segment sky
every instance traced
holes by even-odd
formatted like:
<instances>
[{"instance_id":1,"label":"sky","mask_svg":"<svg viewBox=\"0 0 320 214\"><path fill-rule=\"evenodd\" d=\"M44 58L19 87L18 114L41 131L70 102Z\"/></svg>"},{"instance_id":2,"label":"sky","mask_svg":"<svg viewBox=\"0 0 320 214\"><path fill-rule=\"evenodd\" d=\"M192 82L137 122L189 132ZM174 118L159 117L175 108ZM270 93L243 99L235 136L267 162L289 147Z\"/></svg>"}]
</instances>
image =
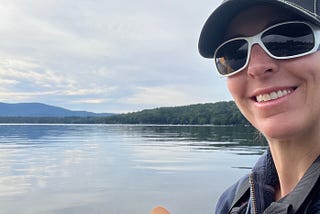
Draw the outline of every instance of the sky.
<instances>
[{"instance_id":1,"label":"sky","mask_svg":"<svg viewBox=\"0 0 320 214\"><path fill-rule=\"evenodd\" d=\"M220 0L164 0L158 1L144 0L8 0L0 0L0 102L11 103L21 103L38 102L74 110L82 110L100 113L125 113L160 107L180 106L201 103L210 103L232 99L227 90L225 79L218 76L212 60L203 58L199 55L197 47L198 39L203 24L212 11L220 4Z\"/></svg>"}]
</instances>

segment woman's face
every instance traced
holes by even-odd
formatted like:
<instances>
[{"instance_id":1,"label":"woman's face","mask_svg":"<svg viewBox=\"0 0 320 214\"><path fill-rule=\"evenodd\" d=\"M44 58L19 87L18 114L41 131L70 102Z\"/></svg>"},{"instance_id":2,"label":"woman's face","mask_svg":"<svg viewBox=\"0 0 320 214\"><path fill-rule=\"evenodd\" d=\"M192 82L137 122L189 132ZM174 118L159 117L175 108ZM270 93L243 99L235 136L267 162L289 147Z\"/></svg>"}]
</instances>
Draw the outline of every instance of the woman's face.
<instances>
[{"instance_id":1,"label":"woman's face","mask_svg":"<svg viewBox=\"0 0 320 214\"><path fill-rule=\"evenodd\" d=\"M248 66L244 70L233 76L227 78L227 85L237 105L241 111L249 121L269 139L287 139L297 137L309 136L311 134L319 133L320 125L320 55L319 51L313 54L298 58L286 60L276 60L268 56L257 43L252 48ZM267 27L283 20L288 20L290 16L283 11L276 11L269 7L263 6L259 6L247 10L238 15L231 23L227 33L227 37L239 36L251 36L257 34ZM278 98L268 101L258 102L256 98L260 96L270 95L275 93L280 94Z\"/></svg>"}]
</instances>

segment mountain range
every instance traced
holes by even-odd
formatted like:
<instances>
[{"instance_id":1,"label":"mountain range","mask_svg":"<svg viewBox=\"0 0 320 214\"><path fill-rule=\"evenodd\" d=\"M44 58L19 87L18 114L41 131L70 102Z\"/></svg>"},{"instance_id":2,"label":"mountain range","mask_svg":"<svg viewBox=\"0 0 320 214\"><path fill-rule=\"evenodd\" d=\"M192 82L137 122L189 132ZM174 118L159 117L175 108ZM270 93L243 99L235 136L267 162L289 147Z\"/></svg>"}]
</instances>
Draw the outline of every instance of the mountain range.
<instances>
[{"instance_id":1,"label":"mountain range","mask_svg":"<svg viewBox=\"0 0 320 214\"><path fill-rule=\"evenodd\" d=\"M102 117L111 116L115 114L109 113L96 113L85 111L74 111L63 108L45 104L39 103L18 103L14 104L4 103L0 102L0 117Z\"/></svg>"}]
</instances>

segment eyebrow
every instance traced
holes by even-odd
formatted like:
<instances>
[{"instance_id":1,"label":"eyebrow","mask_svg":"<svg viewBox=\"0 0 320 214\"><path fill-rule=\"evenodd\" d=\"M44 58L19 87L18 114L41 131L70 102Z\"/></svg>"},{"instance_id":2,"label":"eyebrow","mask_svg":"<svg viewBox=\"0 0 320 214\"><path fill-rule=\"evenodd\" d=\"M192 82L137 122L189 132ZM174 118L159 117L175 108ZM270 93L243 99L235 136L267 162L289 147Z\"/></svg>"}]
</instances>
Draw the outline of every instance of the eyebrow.
<instances>
[{"instance_id":1,"label":"eyebrow","mask_svg":"<svg viewBox=\"0 0 320 214\"><path fill-rule=\"evenodd\" d=\"M292 21L296 21L298 19L295 17L289 17L287 18L279 18L269 22L268 24L267 22L267 24L264 29L265 29L273 25L278 24L282 22Z\"/></svg>"},{"instance_id":2,"label":"eyebrow","mask_svg":"<svg viewBox=\"0 0 320 214\"><path fill-rule=\"evenodd\" d=\"M258 34L264 30L276 24L280 24L278 23L289 21L293 21L298 19L302 20L301 19L300 17L292 16L293 17L279 18L278 18L267 23L262 30L257 33ZM230 36L226 36L222 39L225 41L235 38L243 37L247 37L249 36L240 33L239 34L235 34Z\"/></svg>"}]
</instances>

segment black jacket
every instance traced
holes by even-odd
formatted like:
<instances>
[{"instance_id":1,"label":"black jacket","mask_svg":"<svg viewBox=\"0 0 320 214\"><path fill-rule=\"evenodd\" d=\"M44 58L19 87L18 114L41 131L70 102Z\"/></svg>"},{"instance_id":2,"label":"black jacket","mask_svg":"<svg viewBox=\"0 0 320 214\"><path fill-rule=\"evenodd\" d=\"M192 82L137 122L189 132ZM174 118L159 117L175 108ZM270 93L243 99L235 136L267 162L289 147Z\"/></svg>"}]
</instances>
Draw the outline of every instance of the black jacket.
<instances>
[{"instance_id":1,"label":"black jacket","mask_svg":"<svg viewBox=\"0 0 320 214\"><path fill-rule=\"evenodd\" d=\"M224 192L220 198L216 207L216 214L238 213L251 214L276 214L307 213L313 214L320 213L320 157L313 163L299 182L292 192L291 192L286 196L278 201L274 202L274 187L279 184L278 176L273 161L270 151L269 150L263 155L262 155L254 167L251 174L244 177Z\"/></svg>"}]
</instances>

